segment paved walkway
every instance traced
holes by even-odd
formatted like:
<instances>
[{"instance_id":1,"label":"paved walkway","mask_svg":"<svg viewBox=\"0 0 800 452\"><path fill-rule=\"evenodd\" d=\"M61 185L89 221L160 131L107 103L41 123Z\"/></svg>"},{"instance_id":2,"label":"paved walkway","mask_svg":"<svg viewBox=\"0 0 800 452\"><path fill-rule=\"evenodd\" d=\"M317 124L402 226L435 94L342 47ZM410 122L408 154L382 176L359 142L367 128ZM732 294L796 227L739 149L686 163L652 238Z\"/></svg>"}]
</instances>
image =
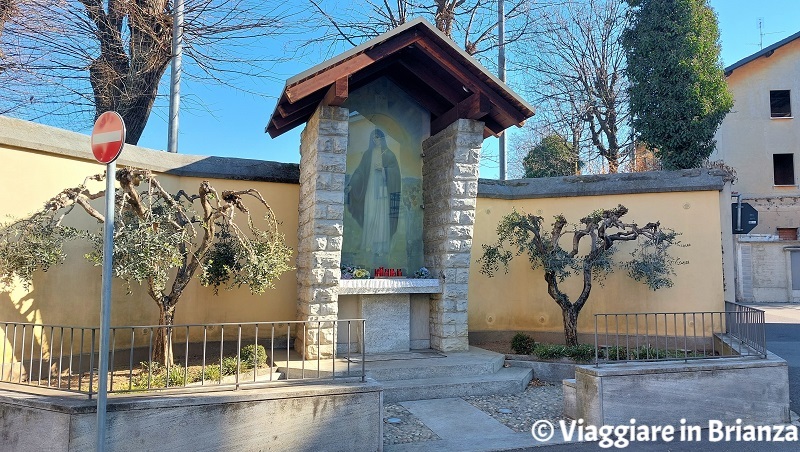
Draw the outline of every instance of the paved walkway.
<instances>
[{"instance_id":1,"label":"paved walkway","mask_svg":"<svg viewBox=\"0 0 800 452\"><path fill-rule=\"evenodd\" d=\"M384 422L384 443L386 451L489 451L532 447L537 445L530 433L531 425L538 420L547 420L556 424L560 420L563 402L561 386L535 382L520 394L475 396L468 397L414 401L385 404L384 409L384 418L400 421L396 423Z\"/></svg>"},{"instance_id":2,"label":"paved walkway","mask_svg":"<svg viewBox=\"0 0 800 452\"><path fill-rule=\"evenodd\" d=\"M532 447L538 444L532 437L530 432L517 433L489 415L460 398L448 398L405 402L399 403L434 433L439 439L421 442L384 446L386 452L453 451L471 452L498 450Z\"/></svg>"},{"instance_id":3,"label":"paved walkway","mask_svg":"<svg viewBox=\"0 0 800 452\"><path fill-rule=\"evenodd\" d=\"M795 413L800 413L800 304L766 303L749 305L765 311L767 349L786 360L789 366L790 406Z\"/></svg>"},{"instance_id":4,"label":"paved walkway","mask_svg":"<svg viewBox=\"0 0 800 452\"><path fill-rule=\"evenodd\" d=\"M534 440L529 430L521 431L520 425L532 426L533 420L546 419L557 425L558 415L561 409L560 400L560 386L549 386L542 390L532 386L518 399L509 399L502 396L491 396L469 401L458 398L404 402L387 406L387 416L400 416L409 436L406 443L385 443L386 452L453 451L503 451L510 450L539 452L548 451L590 451L609 450L600 448L597 443L566 443L560 438L543 443ZM765 310L767 326L767 343L769 350L787 360L789 368L791 407L794 412L800 412L800 304L752 304L757 308ZM664 452L680 450L725 451L734 449L742 452L791 451L800 450L798 443L733 443L719 442L711 443L706 440L699 443L638 443L628 446L627 450L654 452ZM497 414L501 406L513 411L507 416L516 417L516 423ZM544 399L547 404L531 407L540 399ZM552 397L556 392L559 397L556 401ZM387 429L398 428L387 424ZM506 425L517 425L514 430ZM524 415L518 415L524 410Z\"/></svg>"}]
</instances>

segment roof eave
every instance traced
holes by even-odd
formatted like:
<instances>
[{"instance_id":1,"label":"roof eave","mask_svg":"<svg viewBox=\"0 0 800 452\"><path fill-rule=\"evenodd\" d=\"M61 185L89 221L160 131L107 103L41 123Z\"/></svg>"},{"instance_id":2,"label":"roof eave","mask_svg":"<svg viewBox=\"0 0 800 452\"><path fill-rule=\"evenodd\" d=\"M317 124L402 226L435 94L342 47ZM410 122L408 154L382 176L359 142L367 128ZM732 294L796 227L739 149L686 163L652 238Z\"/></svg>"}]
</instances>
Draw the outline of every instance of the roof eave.
<instances>
[{"instance_id":1,"label":"roof eave","mask_svg":"<svg viewBox=\"0 0 800 452\"><path fill-rule=\"evenodd\" d=\"M730 75L735 70L763 56L768 57L772 55L775 50L799 38L800 38L800 31L790 36L757 52L746 57L725 68L724 71L726 77Z\"/></svg>"}]
</instances>

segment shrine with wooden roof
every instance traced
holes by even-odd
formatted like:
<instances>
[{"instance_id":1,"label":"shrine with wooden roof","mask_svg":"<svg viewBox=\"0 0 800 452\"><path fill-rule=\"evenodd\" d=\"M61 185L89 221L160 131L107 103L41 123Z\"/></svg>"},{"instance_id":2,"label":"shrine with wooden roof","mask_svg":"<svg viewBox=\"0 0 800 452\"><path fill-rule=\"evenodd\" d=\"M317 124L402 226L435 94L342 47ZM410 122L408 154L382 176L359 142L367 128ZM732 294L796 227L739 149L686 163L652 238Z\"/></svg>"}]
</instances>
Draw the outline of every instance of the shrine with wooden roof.
<instances>
[{"instance_id":1,"label":"shrine with wooden roof","mask_svg":"<svg viewBox=\"0 0 800 452\"><path fill-rule=\"evenodd\" d=\"M372 353L399 353L428 348L444 351L467 350L467 290L481 148L484 138L498 135L511 126L520 126L535 113L532 107L429 23L418 18L289 79L265 129L273 138L305 123L301 141L298 261L298 320L308 321L365 318L368 326L360 341ZM335 333L332 328L299 333L294 347L308 357L329 356L349 345L336 340L349 335Z\"/></svg>"}]
</instances>

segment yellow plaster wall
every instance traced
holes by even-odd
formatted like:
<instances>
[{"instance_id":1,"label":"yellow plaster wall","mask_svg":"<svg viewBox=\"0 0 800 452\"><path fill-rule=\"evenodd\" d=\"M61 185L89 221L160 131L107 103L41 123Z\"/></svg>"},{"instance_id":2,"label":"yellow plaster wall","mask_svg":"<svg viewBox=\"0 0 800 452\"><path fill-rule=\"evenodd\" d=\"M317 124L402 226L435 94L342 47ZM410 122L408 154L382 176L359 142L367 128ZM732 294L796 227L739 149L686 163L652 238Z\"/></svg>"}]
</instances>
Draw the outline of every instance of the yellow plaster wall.
<instances>
[{"instance_id":1,"label":"yellow plaster wall","mask_svg":"<svg viewBox=\"0 0 800 452\"><path fill-rule=\"evenodd\" d=\"M618 270L609 276L604 285L594 284L589 300L579 316L579 333L594 333L594 313L646 312L717 311L724 310L719 197L718 191L704 191L554 198L548 199L508 200L478 198L470 274L469 299L469 331L474 332L529 331L563 333L562 311L549 296L541 269L531 270L526 254L516 257L512 262L508 274L501 273L491 278L480 273L480 266L475 262L482 254L482 245L496 242L496 227L502 216L515 210L543 216L549 226L554 215L564 214L569 222L575 222L597 208L610 208L622 204L631 209L626 219L640 224L660 220L662 225L683 233L681 241L691 246L674 249L674 254L690 264L678 266L673 287L654 291L628 277L624 270ZM631 246L623 243L616 255L617 259L628 257ZM575 284L564 286L573 301L580 288Z\"/></svg>"},{"instance_id":2,"label":"yellow plaster wall","mask_svg":"<svg viewBox=\"0 0 800 452\"><path fill-rule=\"evenodd\" d=\"M17 284L11 291L0 291L0 318L7 321L94 326L99 325L99 312L101 285L100 270L81 257L90 249L73 242L66 250L69 257L65 264L50 269L47 273L37 272L29 290ZM7 222L9 215L18 218L29 214L62 189L82 183L86 176L104 171L104 166L77 158L0 146L0 217ZM294 270L284 274L274 288L261 295L251 295L247 288L229 291L221 290L217 297L210 288L202 287L196 277L185 290L176 310L176 323L196 323L295 320L296 280ZM217 190L255 188L261 192L282 222L279 227L296 256L297 240L297 211L299 185L291 184L209 179ZM143 287L132 285L132 294L128 295L124 282L114 278L111 326L155 324L158 320L158 309ZM170 191L181 189L195 194L202 179L161 174L158 180ZM77 208L70 216L72 225L90 227L98 224ZM253 203L248 203L258 215L264 212ZM103 183L95 183L91 188L103 190ZM96 207L102 210L102 200Z\"/></svg>"},{"instance_id":3,"label":"yellow plaster wall","mask_svg":"<svg viewBox=\"0 0 800 452\"><path fill-rule=\"evenodd\" d=\"M518 200L478 198L469 292L469 331L536 331L561 333L563 329L560 310L548 296L541 270L531 271L524 255L514 260L509 273L489 278L479 273L479 266L473 262L480 256L481 244L494 242L497 222L513 209L542 215L548 220L561 212L573 223L592 210L622 203L630 208L629 219L642 223L656 220L683 233L682 241L692 246L675 250L676 254L691 263L678 267L674 287L654 292L628 278L622 270L612 274L603 286L596 284L589 302L580 315L579 328L582 333L592 332L594 312L635 312L723 310L723 297L720 242L719 191L617 195ZM17 285L10 291L0 291L0 321L95 326L99 324L100 270L80 257L89 249L73 243L66 251L73 258L45 273L37 273L29 290ZM34 210L61 189L81 183L86 176L103 171L104 166L82 159L0 145L0 216L24 216ZM294 320L296 311L296 274L292 271L285 274L272 290L254 297L246 289L223 291L217 296L194 280L186 290L177 308L176 323L195 323ZM220 190L255 187L260 190L282 221L280 228L289 244L296 251L299 185L212 179L212 184ZM129 296L122 281L115 279L112 306L112 325L142 325L157 323L158 309L142 287L134 285ZM201 179L162 174L160 180L167 189L195 191ZM77 226L93 226L93 220L76 210ZM617 255L625 258L625 245ZM573 286L568 292L573 296L577 290ZM47 339L38 341L47 347Z\"/></svg>"}]
</instances>

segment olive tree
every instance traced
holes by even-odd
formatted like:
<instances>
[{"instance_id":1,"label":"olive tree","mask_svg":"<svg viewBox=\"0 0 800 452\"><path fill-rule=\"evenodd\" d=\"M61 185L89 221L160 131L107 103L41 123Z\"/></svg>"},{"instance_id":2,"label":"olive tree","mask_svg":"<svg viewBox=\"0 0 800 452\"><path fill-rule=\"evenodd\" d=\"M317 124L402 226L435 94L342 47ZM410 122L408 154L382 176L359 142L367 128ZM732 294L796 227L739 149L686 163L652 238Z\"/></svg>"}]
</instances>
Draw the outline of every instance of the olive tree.
<instances>
[{"instance_id":1,"label":"olive tree","mask_svg":"<svg viewBox=\"0 0 800 452\"><path fill-rule=\"evenodd\" d=\"M247 285L252 294L262 294L284 272L291 269L288 263L292 253L278 229L278 221L269 205L260 192L254 189L218 192L208 181L201 182L196 193L189 194L181 190L171 194L161 185L154 174L147 170L124 168L115 173L120 187L115 194L115 223L113 255L113 273L130 285L134 282L145 285L147 292L159 309L159 325L173 326L177 303L193 277L197 275L203 285L213 287L215 294L220 287L236 288ZM8 287L18 277L25 286L30 285L34 272L65 262L64 244L70 240L87 240L94 249L84 257L96 265L102 265L103 229L91 230L65 226L63 220L77 208L101 223L105 222L104 216L91 203L108 195L103 191L90 191L90 182L106 180L104 173L87 178L83 184L63 190L46 202L43 208L27 218L17 220L0 226L0 283ZM154 342L154 361L172 363L172 350L168 328L158 328ZM263 225L258 226L247 201L264 210Z\"/></svg>"},{"instance_id":2,"label":"olive tree","mask_svg":"<svg viewBox=\"0 0 800 452\"><path fill-rule=\"evenodd\" d=\"M591 293L594 281L600 282L617 267L625 269L630 277L654 290L673 286L674 266L688 263L668 254L670 246L687 246L679 242L675 231L661 228L660 222L650 222L643 226L624 222L623 217L629 212L625 206L620 205L613 209L597 210L580 220L580 224L568 229L569 224L563 215L555 216L550 230L546 230L541 216L513 212L503 217L497 227L498 241L493 245L483 245L483 254L477 261L481 264L481 273L492 277L503 267L507 273L509 262L516 256L527 253L532 269L542 268L549 295L562 310L566 345L577 345L577 320ZM582 287L577 297L571 297L560 286L570 276L582 278ZM612 258L619 247L614 245L618 242L636 242L628 260L619 261ZM569 247L563 247L561 241L568 241Z\"/></svg>"}]
</instances>

